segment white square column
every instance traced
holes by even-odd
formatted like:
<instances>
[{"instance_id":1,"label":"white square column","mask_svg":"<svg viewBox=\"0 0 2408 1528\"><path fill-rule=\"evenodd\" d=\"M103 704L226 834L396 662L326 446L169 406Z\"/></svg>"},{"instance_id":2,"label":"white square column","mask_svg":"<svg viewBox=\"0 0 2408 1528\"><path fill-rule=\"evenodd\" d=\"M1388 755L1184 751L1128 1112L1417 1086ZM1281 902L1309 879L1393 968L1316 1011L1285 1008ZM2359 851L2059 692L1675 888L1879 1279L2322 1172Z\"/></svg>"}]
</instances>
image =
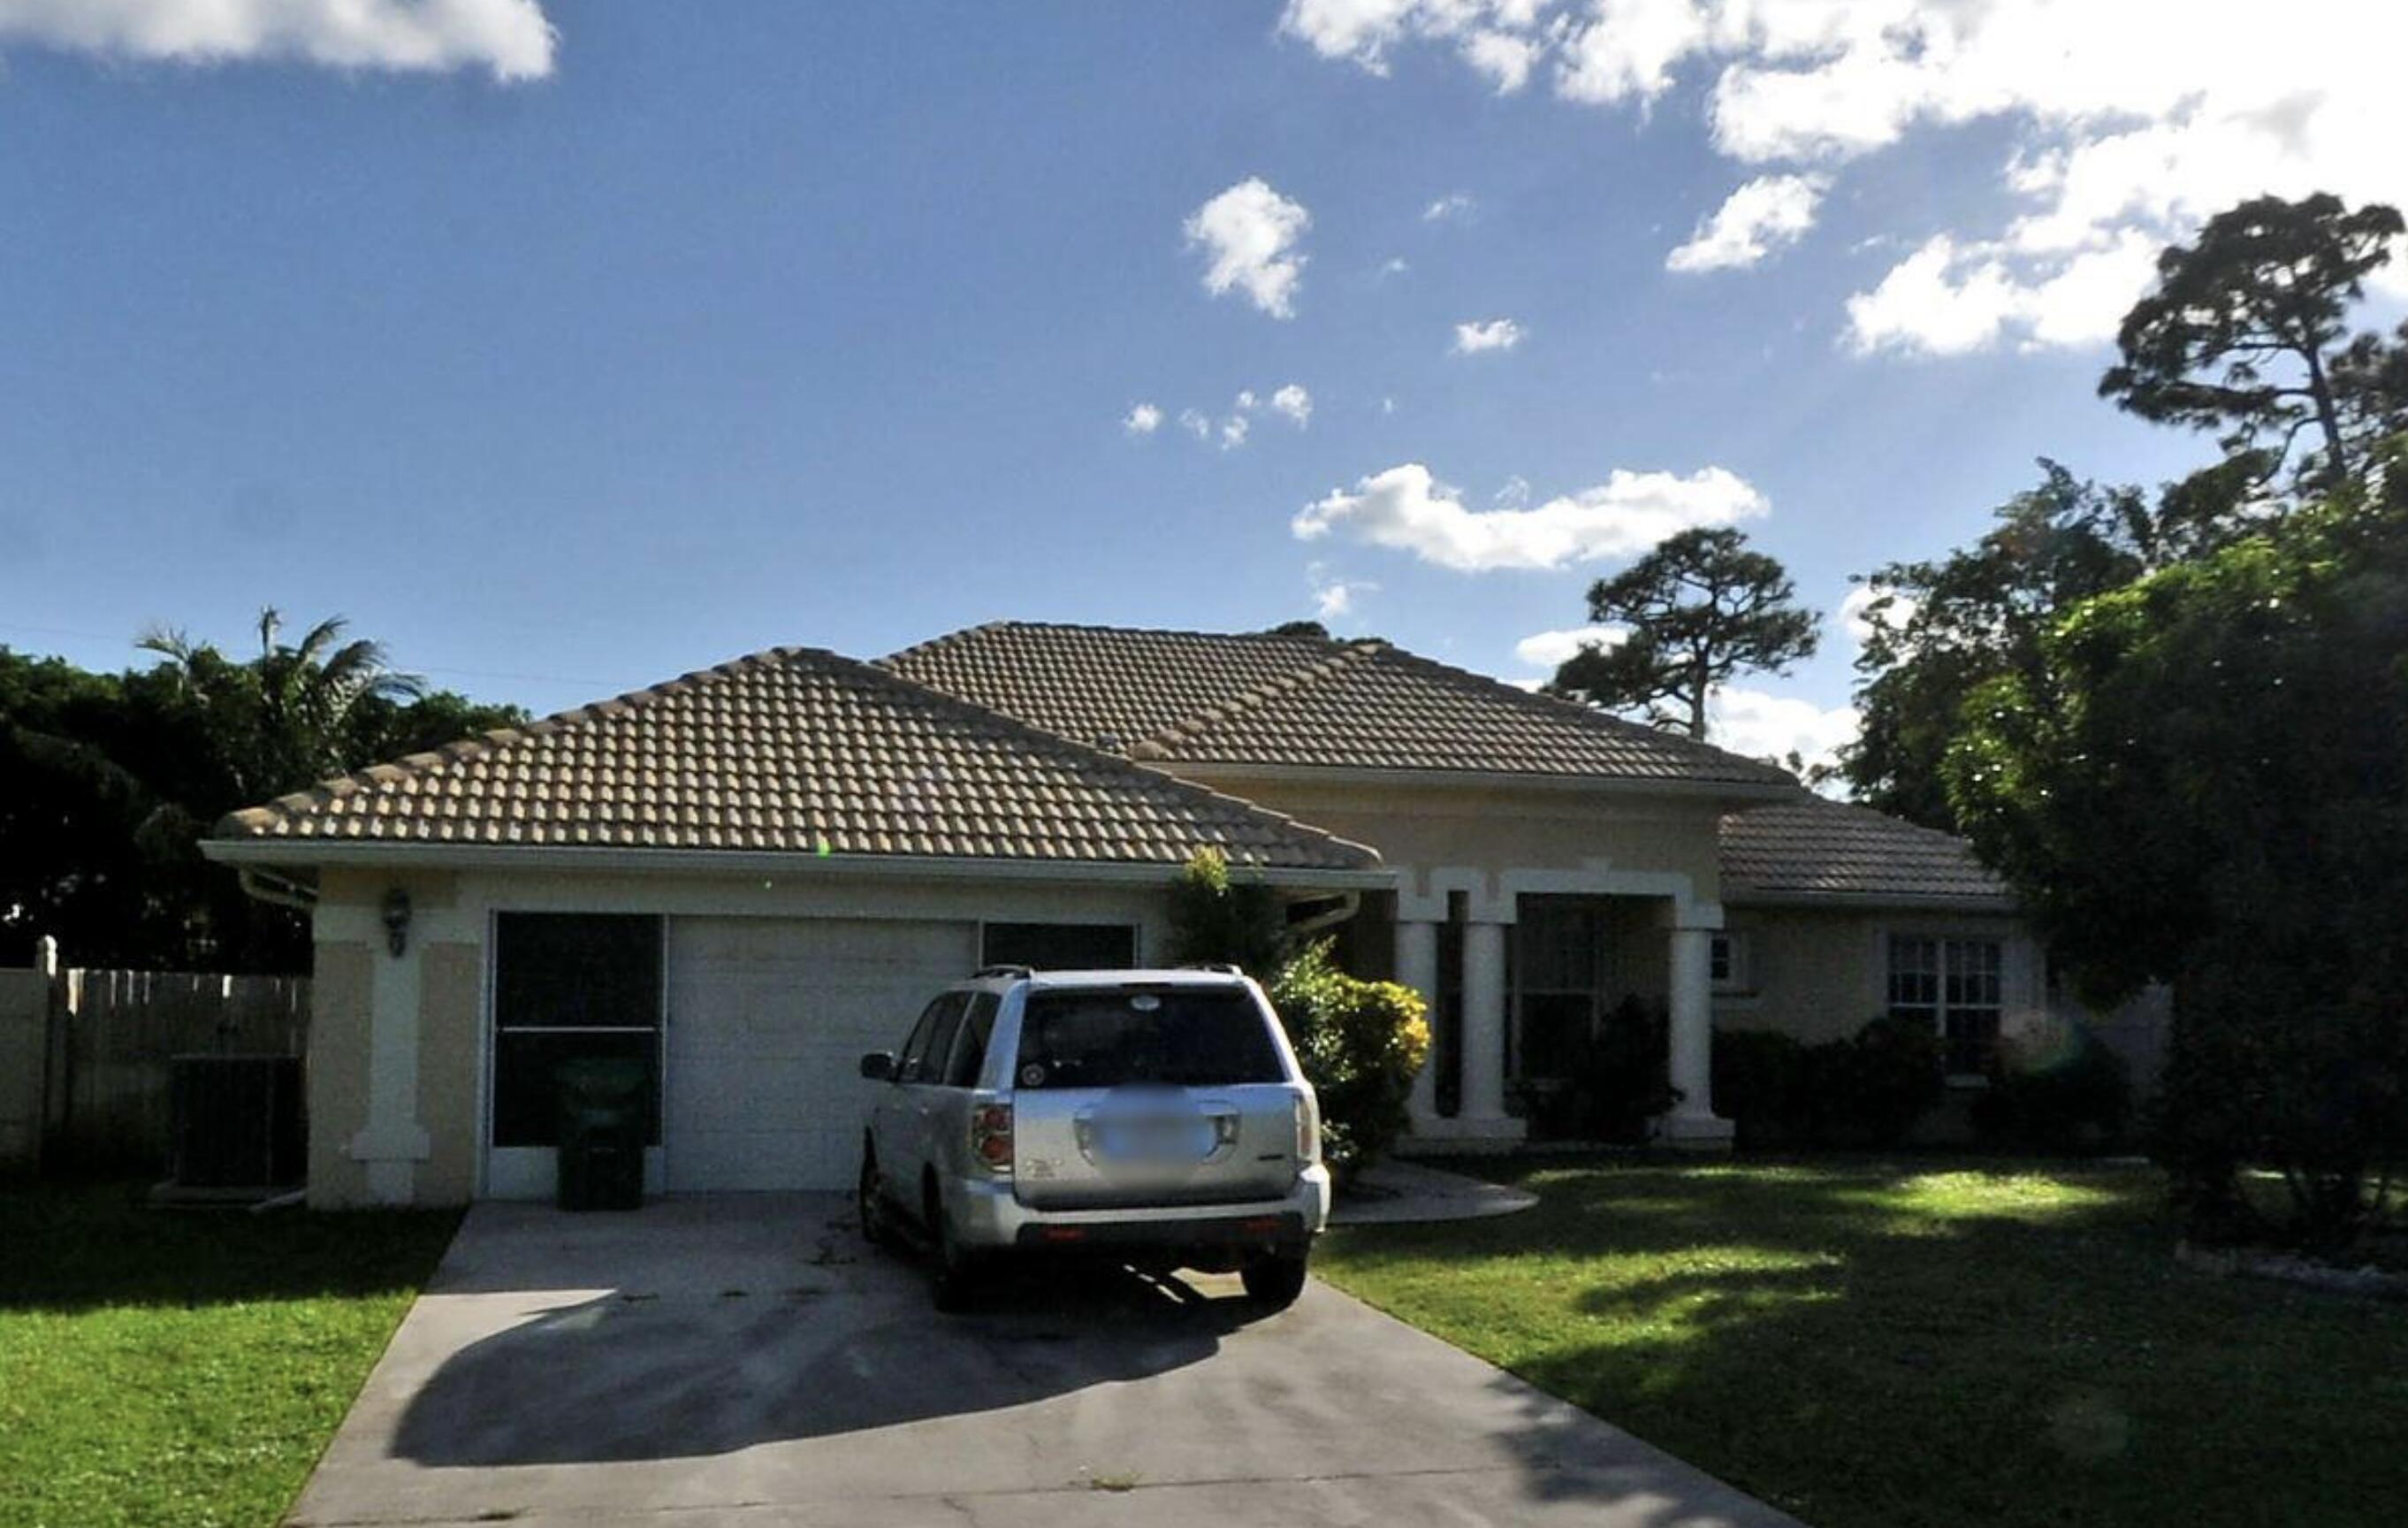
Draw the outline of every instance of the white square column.
<instances>
[{"instance_id":1,"label":"white square column","mask_svg":"<svg viewBox=\"0 0 2408 1528\"><path fill-rule=\"evenodd\" d=\"M1436 1088L1439 1051L1435 1040L1438 1002L1438 923L1399 917L1395 925L1394 980L1418 993L1423 999L1433 1039L1427 1058L1413 1081L1408 1105L1412 1127L1415 1134L1426 1133L1429 1122L1440 1118L1436 1099Z\"/></svg>"},{"instance_id":2,"label":"white square column","mask_svg":"<svg viewBox=\"0 0 2408 1528\"><path fill-rule=\"evenodd\" d=\"M1465 924L1463 932L1462 1098L1457 1126L1465 1132L1487 1138L1520 1139L1525 1123L1507 1115L1504 1102L1505 1032L1507 1000L1503 923L1475 919Z\"/></svg>"}]
</instances>

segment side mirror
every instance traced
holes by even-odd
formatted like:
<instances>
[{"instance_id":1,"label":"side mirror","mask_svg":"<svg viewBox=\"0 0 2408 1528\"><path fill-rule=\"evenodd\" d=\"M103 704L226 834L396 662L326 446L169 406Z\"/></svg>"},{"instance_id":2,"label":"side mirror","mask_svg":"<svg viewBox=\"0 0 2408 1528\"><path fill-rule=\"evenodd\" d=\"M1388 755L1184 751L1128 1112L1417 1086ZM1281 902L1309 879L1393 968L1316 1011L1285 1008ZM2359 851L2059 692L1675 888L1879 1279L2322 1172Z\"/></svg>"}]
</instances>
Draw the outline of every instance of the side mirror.
<instances>
[{"instance_id":1,"label":"side mirror","mask_svg":"<svg viewBox=\"0 0 2408 1528\"><path fill-rule=\"evenodd\" d=\"M877 1051L863 1054L859 1063L859 1073L863 1078L874 1081L893 1081L895 1074L895 1056L890 1052Z\"/></svg>"}]
</instances>

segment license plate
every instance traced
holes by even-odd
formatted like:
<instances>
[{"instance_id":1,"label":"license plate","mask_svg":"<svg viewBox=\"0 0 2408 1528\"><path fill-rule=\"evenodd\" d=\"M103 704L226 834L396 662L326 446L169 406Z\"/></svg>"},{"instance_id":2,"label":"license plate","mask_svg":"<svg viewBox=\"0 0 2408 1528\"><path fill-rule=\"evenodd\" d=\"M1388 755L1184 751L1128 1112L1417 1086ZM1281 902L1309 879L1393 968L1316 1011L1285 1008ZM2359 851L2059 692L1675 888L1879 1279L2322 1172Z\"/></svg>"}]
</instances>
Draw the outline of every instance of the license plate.
<instances>
[{"instance_id":1,"label":"license plate","mask_svg":"<svg viewBox=\"0 0 2408 1528\"><path fill-rule=\"evenodd\" d=\"M1194 1161L1211 1154L1212 1147L1212 1131L1209 1121L1198 1118L1097 1122L1095 1140L1098 1156L1118 1161Z\"/></svg>"}]
</instances>

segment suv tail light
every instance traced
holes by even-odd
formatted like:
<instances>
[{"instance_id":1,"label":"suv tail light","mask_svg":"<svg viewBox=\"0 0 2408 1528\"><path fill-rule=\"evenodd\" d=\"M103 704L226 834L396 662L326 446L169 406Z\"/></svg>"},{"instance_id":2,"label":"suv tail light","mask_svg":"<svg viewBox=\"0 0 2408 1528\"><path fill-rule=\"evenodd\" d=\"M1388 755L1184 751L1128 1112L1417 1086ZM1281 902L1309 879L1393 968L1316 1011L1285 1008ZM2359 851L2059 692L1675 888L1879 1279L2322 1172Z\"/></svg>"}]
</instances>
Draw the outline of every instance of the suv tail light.
<instances>
[{"instance_id":1,"label":"suv tail light","mask_svg":"<svg viewBox=\"0 0 2408 1528\"><path fill-rule=\"evenodd\" d=\"M970 1123L970 1145L973 1157L992 1173L1008 1174L1013 1169L1013 1106L1007 1103L977 1104L972 1110Z\"/></svg>"},{"instance_id":2,"label":"suv tail light","mask_svg":"<svg viewBox=\"0 0 2408 1528\"><path fill-rule=\"evenodd\" d=\"M1296 1133L1296 1156L1300 1166L1311 1166L1320 1159L1320 1132L1315 1106L1305 1095L1298 1093L1292 1098Z\"/></svg>"}]
</instances>

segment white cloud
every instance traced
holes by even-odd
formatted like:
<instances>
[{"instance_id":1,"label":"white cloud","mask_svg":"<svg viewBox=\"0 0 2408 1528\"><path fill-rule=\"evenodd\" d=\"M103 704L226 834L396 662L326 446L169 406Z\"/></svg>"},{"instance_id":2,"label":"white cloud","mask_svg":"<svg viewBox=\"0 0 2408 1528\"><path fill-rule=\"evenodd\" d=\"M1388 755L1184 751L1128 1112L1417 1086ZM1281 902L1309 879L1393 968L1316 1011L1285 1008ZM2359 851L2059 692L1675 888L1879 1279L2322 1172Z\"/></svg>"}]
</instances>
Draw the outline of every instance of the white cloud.
<instances>
[{"instance_id":1,"label":"white cloud","mask_svg":"<svg viewBox=\"0 0 2408 1528\"><path fill-rule=\"evenodd\" d=\"M1149 435L1154 432L1163 421L1163 413L1160 408L1150 402L1140 402L1132 407L1124 418L1123 426L1126 432L1135 435Z\"/></svg>"},{"instance_id":2,"label":"white cloud","mask_svg":"<svg viewBox=\"0 0 2408 1528\"><path fill-rule=\"evenodd\" d=\"M1308 425L1312 411L1312 400L1308 390L1298 383L1291 382L1277 389L1271 396L1270 406L1273 411L1285 416L1300 428Z\"/></svg>"},{"instance_id":3,"label":"white cloud","mask_svg":"<svg viewBox=\"0 0 2408 1528\"><path fill-rule=\"evenodd\" d=\"M1593 625L1535 633L1515 642L1514 656L1524 665L1547 670L1547 676L1584 648L1610 648L1618 645L1629 636L1626 627Z\"/></svg>"},{"instance_id":4,"label":"white cloud","mask_svg":"<svg viewBox=\"0 0 2408 1528\"><path fill-rule=\"evenodd\" d=\"M1958 354L1985 348L2013 334L2028 348L2095 344L2112 339L2123 315L2153 281L2158 244L2145 235L2128 230L2108 246L2018 270L1995 244L1960 248L1946 235L1937 236L1891 268L1873 289L1848 297L1849 343L1860 353L1885 350L1936 355Z\"/></svg>"},{"instance_id":5,"label":"white cloud","mask_svg":"<svg viewBox=\"0 0 2408 1528\"><path fill-rule=\"evenodd\" d=\"M2408 93L2397 88L2397 24L2388 9L2361 0L2289 0L2275 21L2234 0L2185 7L2134 0L1608 0L1506 6L1494 0L1291 0L1283 28L1322 52L1381 72L1394 50L1425 44L1473 62L1469 39L1489 31L1521 40L1564 99L1645 111L1684 77L1703 87L1713 148L1733 163L1831 178L1888 172L1867 156L1909 138L1982 123L2009 147L1997 165L1990 210L1870 231L1912 251L1856 295L1850 336L1857 349L1954 354L2001 345L2035 348L2097 346L2148 281L2153 252L2189 238L2208 216L2250 195L2329 190L2352 202L2408 203ZM2392 294L2408 294L2408 261L2378 278Z\"/></svg>"},{"instance_id":6,"label":"white cloud","mask_svg":"<svg viewBox=\"0 0 2408 1528\"><path fill-rule=\"evenodd\" d=\"M1723 686L1710 693L1708 703L1709 739L1715 744L1746 757L1784 760L1794 750L1807 766L1836 764L1839 750L1856 740L1861 724L1858 713L1852 707L1821 708L1807 700L1739 686Z\"/></svg>"},{"instance_id":7,"label":"white cloud","mask_svg":"<svg viewBox=\"0 0 2408 1528\"><path fill-rule=\"evenodd\" d=\"M1757 263L1776 249L1798 242L1812 226L1826 184L1819 176L1779 175L1754 179L1736 188L1711 217L1700 222L1691 238L1667 254L1666 268L1678 273L1749 267Z\"/></svg>"},{"instance_id":8,"label":"white cloud","mask_svg":"<svg viewBox=\"0 0 2408 1528\"><path fill-rule=\"evenodd\" d=\"M1250 432L1250 422L1243 413L1230 415L1224 420L1220 427L1220 450L1226 451L1237 449L1244 445Z\"/></svg>"},{"instance_id":9,"label":"white cloud","mask_svg":"<svg viewBox=\"0 0 2408 1528\"><path fill-rule=\"evenodd\" d=\"M1179 425L1200 441L1210 438L1212 428L1211 419L1199 411L1191 408L1182 410L1178 418Z\"/></svg>"},{"instance_id":10,"label":"white cloud","mask_svg":"<svg viewBox=\"0 0 2408 1528\"><path fill-rule=\"evenodd\" d=\"M1469 354L1494 351L1509 351L1516 347L1526 336L1523 329L1514 320L1501 318L1493 320L1460 323L1455 325L1452 351L1459 354Z\"/></svg>"},{"instance_id":11,"label":"white cloud","mask_svg":"<svg viewBox=\"0 0 2408 1528\"><path fill-rule=\"evenodd\" d=\"M1402 256L1393 256L1384 261L1376 273L1382 279L1391 276L1403 274L1410 269L1408 262Z\"/></svg>"},{"instance_id":12,"label":"white cloud","mask_svg":"<svg viewBox=\"0 0 2408 1528\"><path fill-rule=\"evenodd\" d=\"M1262 311L1280 319L1293 317L1293 301L1308 256L1296 247L1312 220L1302 204L1283 196L1257 176L1233 185L1203 203L1183 224L1187 242L1207 252L1208 265L1202 281L1207 291L1217 297L1235 288L1243 292Z\"/></svg>"},{"instance_id":13,"label":"white cloud","mask_svg":"<svg viewBox=\"0 0 2408 1528\"><path fill-rule=\"evenodd\" d=\"M109 58L208 65L240 61L296 61L337 68L436 72L480 67L504 82L543 78L553 68L555 35L537 0L0 0L0 41L17 40Z\"/></svg>"},{"instance_id":14,"label":"white cloud","mask_svg":"<svg viewBox=\"0 0 2408 1528\"><path fill-rule=\"evenodd\" d=\"M1242 389L1238 394L1234 401L1235 408L1241 412L1250 412L1256 409L1259 401L1254 392L1250 389Z\"/></svg>"},{"instance_id":15,"label":"white cloud","mask_svg":"<svg viewBox=\"0 0 2408 1528\"><path fill-rule=\"evenodd\" d=\"M1850 296L1846 304L1852 343L1859 353L1890 348L1943 355L1969 353L1993 344L2024 300L2012 278L1996 259L1974 253L1961 254L1949 236L1941 234L1892 268L1873 290Z\"/></svg>"},{"instance_id":16,"label":"white cloud","mask_svg":"<svg viewBox=\"0 0 2408 1528\"><path fill-rule=\"evenodd\" d=\"M1355 601L1357 596L1378 592L1380 585L1373 582L1326 578L1321 565L1315 563L1307 572L1312 581L1316 617L1326 624L1357 614Z\"/></svg>"},{"instance_id":17,"label":"white cloud","mask_svg":"<svg viewBox=\"0 0 2408 1528\"><path fill-rule=\"evenodd\" d=\"M1476 209L1476 201L1467 194L1451 193L1433 200L1425 208L1421 215L1424 222L1439 222L1458 221L1469 217Z\"/></svg>"},{"instance_id":18,"label":"white cloud","mask_svg":"<svg viewBox=\"0 0 2408 1528\"><path fill-rule=\"evenodd\" d=\"M1359 541L1411 553L1425 562L1463 572L1514 569L1542 569L1635 554L1684 528L1728 524L1765 513L1769 504L1754 487L1725 468L1710 467L1684 477L1666 472L1613 471L1606 483L1526 509L1471 510L1455 489L1437 482L1425 465L1407 462L1359 480L1352 490L1338 490L1299 511L1290 525L1299 540L1318 540L1341 530Z\"/></svg>"},{"instance_id":19,"label":"white cloud","mask_svg":"<svg viewBox=\"0 0 2408 1528\"><path fill-rule=\"evenodd\" d=\"M1517 93L1526 85L1532 71L1542 55L1543 45L1540 40L1499 30L1480 30L1466 36L1458 46L1464 60L1478 72L1489 79L1499 95Z\"/></svg>"}]
</instances>

